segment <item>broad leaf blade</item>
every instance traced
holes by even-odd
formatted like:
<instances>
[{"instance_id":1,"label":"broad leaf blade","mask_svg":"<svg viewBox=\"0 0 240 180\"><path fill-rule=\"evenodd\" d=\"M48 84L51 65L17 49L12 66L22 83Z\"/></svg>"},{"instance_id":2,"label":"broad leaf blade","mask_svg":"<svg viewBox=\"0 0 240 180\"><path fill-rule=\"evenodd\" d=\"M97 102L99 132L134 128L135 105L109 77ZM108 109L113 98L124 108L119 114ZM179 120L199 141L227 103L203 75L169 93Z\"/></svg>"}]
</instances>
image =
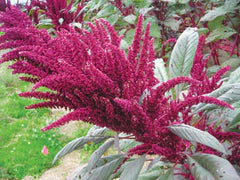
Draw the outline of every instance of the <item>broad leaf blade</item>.
<instances>
[{"instance_id":1,"label":"broad leaf blade","mask_svg":"<svg viewBox=\"0 0 240 180\"><path fill-rule=\"evenodd\" d=\"M108 141L103 144L95 151L93 153L90 157L88 163L88 169L89 171L93 169L94 167L95 169L96 164L101 157L114 143L114 139L112 139Z\"/></svg>"},{"instance_id":2,"label":"broad leaf blade","mask_svg":"<svg viewBox=\"0 0 240 180\"><path fill-rule=\"evenodd\" d=\"M108 128L104 127L103 128L95 125L91 127L87 134L87 136L100 136L104 135L107 130L108 132Z\"/></svg>"},{"instance_id":3,"label":"broad leaf blade","mask_svg":"<svg viewBox=\"0 0 240 180\"><path fill-rule=\"evenodd\" d=\"M91 172L85 174L82 178L82 180L96 180L96 177L99 180L107 180L115 170L121 163L124 159L125 158L124 156L120 156L120 157L104 165L92 170Z\"/></svg>"},{"instance_id":4,"label":"broad leaf blade","mask_svg":"<svg viewBox=\"0 0 240 180\"><path fill-rule=\"evenodd\" d=\"M234 118L230 124L228 125L227 129L230 131L236 132L240 132L240 113L238 113Z\"/></svg>"},{"instance_id":5,"label":"broad leaf blade","mask_svg":"<svg viewBox=\"0 0 240 180\"><path fill-rule=\"evenodd\" d=\"M224 39L228 38L233 35L237 33L235 30L229 27L227 27L223 26L223 27L218 28L214 30L210 33L206 39L206 43L207 43L220 39Z\"/></svg>"},{"instance_id":6,"label":"broad leaf blade","mask_svg":"<svg viewBox=\"0 0 240 180\"><path fill-rule=\"evenodd\" d=\"M77 149L79 149L83 148L85 144L89 143L94 142L95 144L100 142L104 140L110 138L106 136L104 137L105 136L99 137L92 137L86 136L84 137L78 138L70 142L66 145L58 152L54 158L53 162L51 163L53 164L60 158L69 153Z\"/></svg>"},{"instance_id":7,"label":"broad leaf blade","mask_svg":"<svg viewBox=\"0 0 240 180\"><path fill-rule=\"evenodd\" d=\"M200 20L201 21L211 21L218 17L226 14L227 12L228 14L228 10L227 10L221 6L222 7L214 8L213 10L209 10Z\"/></svg>"},{"instance_id":8,"label":"broad leaf blade","mask_svg":"<svg viewBox=\"0 0 240 180\"><path fill-rule=\"evenodd\" d=\"M135 180L137 179L140 172L142 168L146 158L145 156L142 156L129 163L127 167L126 166L122 173L120 177L120 180Z\"/></svg>"},{"instance_id":9,"label":"broad leaf blade","mask_svg":"<svg viewBox=\"0 0 240 180\"><path fill-rule=\"evenodd\" d=\"M190 141L197 142L212 148L218 151L226 154L225 148L223 146L216 138L207 132L185 124L175 124L177 125L168 126L168 127L173 133L182 138Z\"/></svg>"},{"instance_id":10,"label":"broad leaf blade","mask_svg":"<svg viewBox=\"0 0 240 180\"><path fill-rule=\"evenodd\" d=\"M207 94L208 96L217 98L217 99L225 102L229 104L232 104L239 101L240 99L240 83L230 84L226 83L226 84L217 89L209 94ZM201 103L194 107L194 114L195 112L199 112L201 111L214 109L218 107L217 105L213 104L207 104Z\"/></svg>"},{"instance_id":11,"label":"broad leaf blade","mask_svg":"<svg viewBox=\"0 0 240 180\"><path fill-rule=\"evenodd\" d=\"M164 59L157 59L154 61L155 65L154 71L154 75L159 81L160 82L166 82L168 79L168 77L166 69L164 64L165 64L163 60Z\"/></svg>"},{"instance_id":12,"label":"broad leaf blade","mask_svg":"<svg viewBox=\"0 0 240 180\"><path fill-rule=\"evenodd\" d=\"M217 179L226 180L231 180L229 179L235 180L240 179L236 171L229 161L226 160L215 155L209 154L198 154L190 157L189 156L187 157L188 161L188 164L190 168L191 172L195 179L206 179L213 180Z\"/></svg>"},{"instance_id":13,"label":"broad leaf blade","mask_svg":"<svg viewBox=\"0 0 240 180\"><path fill-rule=\"evenodd\" d=\"M181 76L189 76L192 66L195 54L198 44L199 36L197 30L197 28L187 28L180 36L177 41L174 47L170 58L169 67L170 78L175 78ZM178 97L184 85L179 85L175 87L177 96Z\"/></svg>"}]
</instances>

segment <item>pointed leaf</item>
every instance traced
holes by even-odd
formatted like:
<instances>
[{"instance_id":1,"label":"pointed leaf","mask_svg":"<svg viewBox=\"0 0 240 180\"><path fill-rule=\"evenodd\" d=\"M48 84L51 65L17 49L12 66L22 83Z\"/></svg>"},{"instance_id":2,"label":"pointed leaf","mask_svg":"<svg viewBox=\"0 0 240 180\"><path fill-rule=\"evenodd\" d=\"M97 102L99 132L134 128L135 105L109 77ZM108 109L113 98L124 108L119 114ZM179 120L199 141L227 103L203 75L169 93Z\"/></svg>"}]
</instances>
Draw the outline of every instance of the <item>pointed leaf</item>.
<instances>
[{"instance_id":1,"label":"pointed leaf","mask_svg":"<svg viewBox=\"0 0 240 180\"><path fill-rule=\"evenodd\" d=\"M188 162L191 172L195 179L203 179L214 180L218 179L225 180L231 180L229 179L235 180L240 179L236 171L229 161L215 155L209 154L198 154L191 156L187 156Z\"/></svg>"},{"instance_id":2,"label":"pointed leaf","mask_svg":"<svg viewBox=\"0 0 240 180\"><path fill-rule=\"evenodd\" d=\"M156 179L159 180L173 180L174 178L174 173L173 169L170 169L165 172L163 173L162 174L159 178Z\"/></svg>"},{"instance_id":3,"label":"pointed leaf","mask_svg":"<svg viewBox=\"0 0 240 180\"><path fill-rule=\"evenodd\" d=\"M96 164L96 168L97 168L106 164L121 157L123 155L117 155L116 154L112 155L106 156L102 158L99 160L98 161ZM89 173L88 168L88 166L86 166L80 169L76 169L72 174L70 178L70 179L75 180L75 179L78 180L79 178L77 177L80 177L80 179L84 176L85 176L85 174Z\"/></svg>"},{"instance_id":4,"label":"pointed leaf","mask_svg":"<svg viewBox=\"0 0 240 180\"><path fill-rule=\"evenodd\" d=\"M206 39L206 43L207 43L220 39L224 39L229 37L237 33L235 30L229 27L226 27L225 26L217 28L211 32L210 33Z\"/></svg>"},{"instance_id":5,"label":"pointed leaf","mask_svg":"<svg viewBox=\"0 0 240 180\"><path fill-rule=\"evenodd\" d=\"M215 90L209 94L207 94L207 96L214 97L229 104L232 104L239 101L240 99L240 83L230 84L226 83L226 84ZM211 110L217 108L218 108L218 106L213 104L207 104L201 103L194 107L194 113L206 110Z\"/></svg>"},{"instance_id":6,"label":"pointed leaf","mask_svg":"<svg viewBox=\"0 0 240 180\"><path fill-rule=\"evenodd\" d=\"M107 180L115 170L121 163L124 159L125 158L124 156L120 156L120 157L104 165L92 170L91 172L87 173L83 176L81 180L96 180L96 177L99 180Z\"/></svg>"},{"instance_id":7,"label":"pointed leaf","mask_svg":"<svg viewBox=\"0 0 240 180\"><path fill-rule=\"evenodd\" d=\"M234 118L231 123L227 126L227 129L234 132L240 132L240 113L238 113Z\"/></svg>"},{"instance_id":8,"label":"pointed leaf","mask_svg":"<svg viewBox=\"0 0 240 180\"><path fill-rule=\"evenodd\" d=\"M70 142L66 145L58 152L54 158L53 162L51 163L53 164L60 158L69 153L77 149L79 149L83 148L85 144L93 142L96 144L99 143L104 140L110 138L106 136L98 137L92 137L86 136L84 137L78 138Z\"/></svg>"},{"instance_id":9,"label":"pointed leaf","mask_svg":"<svg viewBox=\"0 0 240 180\"><path fill-rule=\"evenodd\" d=\"M226 14L227 13L229 12L224 8L222 6L220 7L212 9L214 10L210 10L199 20L202 21L211 21L218 17Z\"/></svg>"},{"instance_id":10,"label":"pointed leaf","mask_svg":"<svg viewBox=\"0 0 240 180\"><path fill-rule=\"evenodd\" d=\"M154 169L156 170L152 170L148 172L142 173L144 174L140 174L138 180L155 180L162 175L163 171L162 169Z\"/></svg>"},{"instance_id":11,"label":"pointed leaf","mask_svg":"<svg viewBox=\"0 0 240 180\"><path fill-rule=\"evenodd\" d=\"M180 36L177 41L174 47L170 58L169 67L170 78L173 78L181 76L189 76L192 66L194 58L198 43L199 35L198 36L197 28L187 28ZM175 87L177 96L178 97L184 85L179 85Z\"/></svg>"},{"instance_id":12,"label":"pointed leaf","mask_svg":"<svg viewBox=\"0 0 240 180\"><path fill-rule=\"evenodd\" d=\"M130 24L135 24L135 21L137 18L135 15L131 14L127 16L122 19Z\"/></svg>"},{"instance_id":13,"label":"pointed leaf","mask_svg":"<svg viewBox=\"0 0 240 180\"><path fill-rule=\"evenodd\" d=\"M240 77L239 79L240 75L240 68L238 64L238 68L230 74L229 79L227 82L227 83L232 84L236 83L240 83ZM238 62L240 61L240 58L234 58L236 59L232 59Z\"/></svg>"},{"instance_id":14,"label":"pointed leaf","mask_svg":"<svg viewBox=\"0 0 240 180\"><path fill-rule=\"evenodd\" d=\"M114 179L119 178L125 168L128 167L129 163L130 163L134 160L136 159L134 158L129 159L127 162L126 162L122 164L120 168L119 167L118 171L111 175L109 179L110 180Z\"/></svg>"},{"instance_id":15,"label":"pointed leaf","mask_svg":"<svg viewBox=\"0 0 240 180\"><path fill-rule=\"evenodd\" d=\"M169 79L167 73L165 66L165 64L163 60L164 59L157 59L154 61L155 65L154 72L154 76L161 82L165 82Z\"/></svg>"},{"instance_id":16,"label":"pointed leaf","mask_svg":"<svg viewBox=\"0 0 240 180\"><path fill-rule=\"evenodd\" d=\"M114 143L114 139L110 139L112 140L107 141L103 144L95 151L92 154L89 159L88 164L88 169L89 171L93 169L94 167L95 169L96 164L101 157Z\"/></svg>"},{"instance_id":17,"label":"pointed leaf","mask_svg":"<svg viewBox=\"0 0 240 180\"><path fill-rule=\"evenodd\" d=\"M197 142L212 148L218 151L226 154L225 148L223 146L216 138L207 132L185 124L174 124L176 125L168 126L168 127L173 133L182 138L190 141Z\"/></svg>"},{"instance_id":18,"label":"pointed leaf","mask_svg":"<svg viewBox=\"0 0 240 180\"><path fill-rule=\"evenodd\" d=\"M128 165L123 171L120 177L120 180L135 180L137 179L140 172L142 168L146 158L145 156L141 156L130 163Z\"/></svg>"},{"instance_id":19,"label":"pointed leaf","mask_svg":"<svg viewBox=\"0 0 240 180\"><path fill-rule=\"evenodd\" d=\"M109 130L108 128L104 127L103 128L95 125L91 127L87 134L87 136L101 136L105 134L105 132Z\"/></svg>"}]
</instances>

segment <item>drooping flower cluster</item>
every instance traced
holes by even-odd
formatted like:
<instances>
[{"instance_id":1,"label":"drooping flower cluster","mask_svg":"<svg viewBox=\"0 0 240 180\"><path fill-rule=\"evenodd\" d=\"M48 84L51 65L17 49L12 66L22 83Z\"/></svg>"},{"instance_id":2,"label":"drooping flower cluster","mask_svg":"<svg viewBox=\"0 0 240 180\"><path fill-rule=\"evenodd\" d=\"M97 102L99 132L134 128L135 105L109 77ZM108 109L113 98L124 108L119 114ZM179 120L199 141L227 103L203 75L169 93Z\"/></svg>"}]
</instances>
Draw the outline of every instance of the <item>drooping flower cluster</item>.
<instances>
[{"instance_id":1,"label":"drooping flower cluster","mask_svg":"<svg viewBox=\"0 0 240 180\"><path fill-rule=\"evenodd\" d=\"M3 56L2 62L14 59L17 62L10 66L13 70L13 73L23 73L31 76L21 78L24 80L29 81L34 83L33 92L22 93L20 96L41 98L49 101L33 105L27 108L34 108L47 107L51 108L58 107L65 107L73 111L58 121L43 129L46 130L64 124L71 120L84 120L102 126L107 126L114 130L131 133L136 125L126 120L124 114L114 101L115 98L135 99L136 100L140 97L145 88L149 88L157 82L153 77L152 62L155 58L153 48L153 41L149 36L149 31L150 25L147 26L142 47L140 46L142 35L142 15L139 19L138 26L133 44L129 49L129 54L127 58L124 51L120 49L120 38L109 23L103 20L95 21L95 25L90 23L88 24L91 29L91 33L83 28L78 34L72 29L69 31L62 31L58 33L56 38L45 37L44 31L40 31L29 25L28 29L17 27L4 29L5 33L1 38L2 48L16 48ZM41 85L53 91L47 93L35 91ZM10 16L13 10L9 10L5 13ZM2 13L1 18L6 17ZM13 8L15 12L20 12ZM15 29L15 34L11 31ZM7 23L9 21L2 21Z\"/></svg>"},{"instance_id":2,"label":"drooping flower cluster","mask_svg":"<svg viewBox=\"0 0 240 180\"><path fill-rule=\"evenodd\" d=\"M178 77L154 86L158 83L153 74L153 62L155 58L153 44L153 39L149 36L150 24L147 25L143 37L143 16L139 17L134 39L128 50L128 56L120 47L121 39L110 24L104 20L95 20L95 24L88 23L89 31L83 28L76 31L72 29L57 31L56 37L50 37L46 31L36 29L24 13L20 12L17 8L12 8L0 13L0 20L4 23L0 30L6 33L0 37L0 49L13 48L10 52L3 55L1 62L16 61L11 67L14 73L29 75L20 78L34 84L32 91L21 93L20 96L27 97L33 97L46 100L27 108L65 108L71 110L71 112L44 128L43 131L60 126L72 120L80 120L107 127L115 131L133 134L137 140L143 143L129 151L129 155L148 153L160 154L171 162L183 162L185 157L182 153L190 148L189 142L175 135L167 127L171 125L183 123L190 124L192 119L191 107L201 102L206 103L211 103L230 108L230 105L215 98L203 96L204 93L210 92L219 86L218 81L226 69L221 70L214 75L211 80L206 80L206 75L204 71L199 74L205 67L199 47L191 74L193 78L187 77ZM188 94L183 95L183 99L173 99L169 96L165 96L166 92L180 83L187 83L191 86ZM50 90L46 92L38 91L38 87L45 87ZM150 94L144 97L142 95L147 89ZM24 21L15 21L20 16ZM212 82L207 85L204 80Z\"/></svg>"}]
</instances>

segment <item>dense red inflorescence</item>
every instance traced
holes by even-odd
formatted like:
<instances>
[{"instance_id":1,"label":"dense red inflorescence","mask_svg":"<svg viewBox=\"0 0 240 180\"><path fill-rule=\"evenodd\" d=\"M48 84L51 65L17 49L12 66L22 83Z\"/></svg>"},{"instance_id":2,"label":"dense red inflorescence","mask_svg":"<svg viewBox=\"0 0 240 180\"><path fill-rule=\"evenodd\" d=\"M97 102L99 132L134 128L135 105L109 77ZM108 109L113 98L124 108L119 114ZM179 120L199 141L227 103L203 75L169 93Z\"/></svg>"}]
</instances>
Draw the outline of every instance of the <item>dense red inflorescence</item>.
<instances>
[{"instance_id":1,"label":"dense red inflorescence","mask_svg":"<svg viewBox=\"0 0 240 180\"><path fill-rule=\"evenodd\" d=\"M160 154L165 159L175 163L183 163L185 158L184 152L192 153L189 142L175 135L167 127L171 125L184 123L190 125L192 120L191 107L199 103L210 103L225 107L232 108L229 104L212 97L208 97L203 95L216 89L221 85L220 78L230 67L225 67L208 79L206 72L206 62L203 58L201 47L204 42L204 37L200 37L200 42L195 57L190 77L178 77L165 82L158 83L153 74L153 62L155 58L153 44L153 39L149 36L150 24L147 25L144 35L142 26L143 16L139 17L133 42L128 51L128 56L120 47L121 38L110 24L104 20L95 20L95 24L88 23L89 31L83 28L76 31L70 27L66 30L56 31L56 37L52 37L44 30L37 30L25 14L20 12L16 7L12 8L0 13L0 21L4 23L0 30L6 33L0 37L0 49L13 48L2 56L1 63L8 61L16 61L11 67L14 73L29 75L20 78L34 84L32 91L21 93L21 97L32 97L46 100L37 104L31 105L27 108L65 108L70 110L71 112L44 128L43 131L63 125L73 120L80 120L107 127L115 131L132 134L143 144L130 150L129 155L146 153L153 154ZM213 129L209 132L222 141L228 140L233 145L232 156L228 156L230 161L235 162L234 158L239 150L239 146L235 147L234 144L240 142L238 138L233 138L235 134L228 132L223 132L219 129ZM174 99L170 96L166 96L166 92L180 83L187 83L190 87L188 92L184 94L182 99ZM198 145L197 150L205 152L210 151L216 154L217 152L206 146ZM203 130L209 130L207 124L198 122L196 127ZM38 91L38 87L45 87L50 90L46 92ZM150 94L142 99L142 94L147 89ZM199 114L201 121L205 118Z\"/></svg>"}]
</instances>

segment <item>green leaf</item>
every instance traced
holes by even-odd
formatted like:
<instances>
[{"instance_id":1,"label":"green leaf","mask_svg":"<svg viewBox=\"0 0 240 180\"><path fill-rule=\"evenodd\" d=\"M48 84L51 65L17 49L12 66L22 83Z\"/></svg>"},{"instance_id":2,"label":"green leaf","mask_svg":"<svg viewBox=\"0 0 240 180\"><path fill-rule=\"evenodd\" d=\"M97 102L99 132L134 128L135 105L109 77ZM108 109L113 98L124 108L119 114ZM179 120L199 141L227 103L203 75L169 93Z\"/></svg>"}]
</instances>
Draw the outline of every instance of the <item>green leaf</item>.
<instances>
[{"instance_id":1,"label":"green leaf","mask_svg":"<svg viewBox=\"0 0 240 180\"><path fill-rule=\"evenodd\" d=\"M221 65L222 68L228 65L232 66L231 67L231 70L232 72L230 76L229 79L233 79L231 80L233 84L235 81L235 83L239 81L240 83L240 77L239 79L240 73L240 58L238 57L233 57L229 59L228 60L223 62ZM234 78L232 77L231 76L235 76Z\"/></svg>"},{"instance_id":2,"label":"green leaf","mask_svg":"<svg viewBox=\"0 0 240 180\"><path fill-rule=\"evenodd\" d=\"M173 78L181 76L189 76L192 67L193 61L197 47L199 38L199 36L196 28L187 28L180 36L177 41L173 49L170 59L169 66L170 78ZM179 85L175 87L176 91L178 97L183 87L183 85Z\"/></svg>"},{"instance_id":3,"label":"green leaf","mask_svg":"<svg viewBox=\"0 0 240 180\"><path fill-rule=\"evenodd\" d=\"M179 26L181 23L182 22L173 18L175 17L170 17L172 18L167 18L165 22L164 20L164 25L166 25L166 26L171 28L172 30L177 31L178 31L179 27Z\"/></svg>"},{"instance_id":4,"label":"green leaf","mask_svg":"<svg viewBox=\"0 0 240 180\"><path fill-rule=\"evenodd\" d=\"M129 45L124 39L121 39L120 46L121 49L128 49Z\"/></svg>"},{"instance_id":5,"label":"green leaf","mask_svg":"<svg viewBox=\"0 0 240 180\"><path fill-rule=\"evenodd\" d=\"M119 155L116 154L112 155L106 156L98 160L96 164L96 168L97 168L106 164L121 157L123 155ZM85 167L78 169L75 170L74 173L73 172L70 178L71 179L79 179L80 176L80 180L85 174L89 173L89 171L88 166L85 166Z\"/></svg>"},{"instance_id":6,"label":"green leaf","mask_svg":"<svg viewBox=\"0 0 240 180\"><path fill-rule=\"evenodd\" d=\"M133 0L123 0L123 4L127 7L133 4Z\"/></svg>"},{"instance_id":7,"label":"green leaf","mask_svg":"<svg viewBox=\"0 0 240 180\"><path fill-rule=\"evenodd\" d=\"M106 132L106 131L110 130L108 128L104 127L103 128L95 125L91 127L87 134L87 136L103 136Z\"/></svg>"},{"instance_id":8,"label":"green leaf","mask_svg":"<svg viewBox=\"0 0 240 180\"><path fill-rule=\"evenodd\" d=\"M162 175L163 170L161 169L154 169L156 170L152 170L148 172L146 172L142 174L140 174L138 180L155 180Z\"/></svg>"},{"instance_id":9,"label":"green leaf","mask_svg":"<svg viewBox=\"0 0 240 180\"><path fill-rule=\"evenodd\" d=\"M135 24L135 21L137 17L135 15L131 14L127 16L122 19L130 24Z\"/></svg>"},{"instance_id":10,"label":"green leaf","mask_svg":"<svg viewBox=\"0 0 240 180\"><path fill-rule=\"evenodd\" d=\"M209 10L200 20L201 21L211 21L218 17L226 14L227 12L228 14L228 10L227 10L221 6L221 7L214 8L213 10Z\"/></svg>"},{"instance_id":11,"label":"green leaf","mask_svg":"<svg viewBox=\"0 0 240 180\"><path fill-rule=\"evenodd\" d=\"M232 10L239 5L240 1L240 0L225 0L224 7L225 9Z\"/></svg>"},{"instance_id":12,"label":"green leaf","mask_svg":"<svg viewBox=\"0 0 240 180\"><path fill-rule=\"evenodd\" d=\"M164 59L157 59L153 62L155 63L154 72L154 77L158 79L160 83L161 82L165 82L169 80L165 66L165 64L163 60Z\"/></svg>"},{"instance_id":13,"label":"green leaf","mask_svg":"<svg viewBox=\"0 0 240 180\"><path fill-rule=\"evenodd\" d=\"M101 157L114 143L114 139L110 139L112 140L107 141L103 144L95 151L92 154L89 159L87 168L88 168L89 171L93 169L94 168L96 168L96 164Z\"/></svg>"},{"instance_id":14,"label":"green leaf","mask_svg":"<svg viewBox=\"0 0 240 180\"><path fill-rule=\"evenodd\" d=\"M240 179L240 178L237 173L233 166L227 160L211 154L199 154L191 156L187 156L188 162L191 172L195 179L201 179L214 180L218 179L225 180L235 180Z\"/></svg>"},{"instance_id":15,"label":"green leaf","mask_svg":"<svg viewBox=\"0 0 240 180\"><path fill-rule=\"evenodd\" d=\"M219 88L215 90L209 94L207 94L207 96L214 97L229 104L232 104L239 101L240 99L240 83L231 84L227 83L226 83ZM194 107L194 111L193 112L195 113L206 110L210 110L220 107L214 104L207 104L201 103Z\"/></svg>"},{"instance_id":16,"label":"green leaf","mask_svg":"<svg viewBox=\"0 0 240 180\"><path fill-rule=\"evenodd\" d=\"M209 29L207 28L199 28L198 31L199 34L205 34L209 32Z\"/></svg>"},{"instance_id":17,"label":"green leaf","mask_svg":"<svg viewBox=\"0 0 240 180\"><path fill-rule=\"evenodd\" d=\"M126 166L122 173L120 177L120 180L135 180L137 179L140 172L144 164L146 157L144 156L142 156L138 158L128 164L128 166Z\"/></svg>"},{"instance_id":18,"label":"green leaf","mask_svg":"<svg viewBox=\"0 0 240 180\"><path fill-rule=\"evenodd\" d=\"M139 176L138 180L156 180L156 179L164 174L165 168L168 165L166 164L162 161L160 161L161 157L160 156L156 158L152 161L151 162L148 166Z\"/></svg>"},{"instance_id":19,"label":"green leaf","mask_svg":"<svg viewBox=\"0 0 240 180\"><path fill-rule=\"evenodd\" d=\"M150 34L150 36L157 38L160 38L160 32L159 27L157 23L151 23Z\"/></svg>"},{"instance_id":20,"label":"green leaf","mask_svg":"<svg viewBox=\"0 0 240 180\"><path fill-rule=\"evenodd\" d=\"M220 16L216 18L208 23L208 27L210 31L212 31L218 28L223 27L225 26L222 24L222 20L223 21L225 17L224 16Z\"/></svg>"},{"instance_id":21,"label":"green leaf","mask_svg":"<svg viewBox=\"0 0 240 180\"><path fill-rule=\"evenodd\" d=\"M132 44L133 38L134 38L135 30L136 29L132 29L128 30L124 38L124 39L128 44Z\"/></svg>"},{"instance_id":22,"label":"green leaf","mask_svg":"<svg viewBox=\"0 0 240 180\"><path fill-rule=\"evenodd\" d=\"M70 142L66 145L58 152L54 158L53 162L51 163L53 164L60 158L69 153L77 149L79 149L83 148L85 144L93 142L96 144L97 141L98 143L110 137L89 137L85 136L87 137L82 137L74 140Z\"/></svg>"},{"instance_id":23,"label":"green leaf","mask_svg":"<svg viewBox=\"0 0 240 180\"><path fill-rule=\"evenodd\" d=\"M231 122L228 126L227 128L229 131L236 132L240 132L240 113L238 113Z\"/></svg>"},{"instance_id":24,"label":"green leaf","mask_svg":"<svg viewBox=\"0 0 240 180\"><path fill-rule=\"evenodd\" d=\"M226 26L222 27L221 27L214 30L210 33L206 39L207 44L208 43L219 39L224 39L229 37L237 33L235 30L229 27L224 27Z\"/></svg>"},{"instance_id":25,"label":"green leaf","mask_svg":"<svg viewBox=\"0 0 240 180\"><path fill-rule=\"evenodd\" d=\"M171 130L170 131L182 138L190 141L197 142L212 148L216 150L225 154L226 154L225 148L223 146L216 138L207 132L185 124L177 124L173 125L167 127Z\"/></svg>"},{"instance_id":26,"label":"green leaf","mask_svg":"<svg viewBox=\"0 0 240 180\"><path fill-rule=\"evenodd\" d=\"M174 178L174 173L173 169L170 169L166 171L167 172L162 173L160 177L156 179L159 180L173 180Z\"/></svg>"},{"instance_id":27,"label":"green leaf","mask_svg":"<svg viewBox=\"0 0 240 180\"><path fill-rule=\"evenodd\" d=\"M96 180L96 177L99 180L107 180L119 165L121 164L125 157L124 156L120 156L120 157L114 160L109 162L104 165L92 170L92 171L85 174L81 179L82 180Z\"/></svg>"},{"instance_id":28,"label":"green leaf","mask_svg":"<svg viewBox=\"0 0 240 180\"><path fill-rule=\"evenodd\" d=\"M105 6L98 12L96 16L97 18L101 18L109 16L113 14L114 14L114 7L110 4L105 4Z\"/></svg>"},{"instance_id":29,"label":"green leaf","mask_svg":"<svg viewBox=\"0 0 240 180\"><path fill-rule=\"evenodd\" d=\"M130 158L127 162L123 163L117 172L115 172L110 176L109 180L112 180L120 177L121 174L125 168L126 167L127 167L129 163L130 163L137 158Z\"/></svg>"},{"instance_id":30,"label":"green leaf","mask_svg":"<svg viewBox=\"0 0 240 180\"><path fill-rule=\"evenodd\" d=\"M66 145L58 152L54 158L53 162L51 163L53 164L60 158L69 153L77 149L79 149L83 148L85 144L93 143L97 144L111 137L107 136L104 136L104 133L109 129L105 128L102 128L97 126L93 126L88 132L87 136L78 138L74 140L73 140Z\"/></svg>"},{"instance_id":31,"label":"green leaf","mask_svg":"<svg viewBox=\"0 0 240 180\"><path fill-rule=\"evenodd\" d=\"M112 25L113 25L118 21L119 17L119 15L118 14L114 14L112 15L108 17L107 16L107 21Z\"/></svg>"},{"instance_id":32,"label":"green leaf","mask_svg":"<svg viewBox=\"0 0 240 180\"><path fill-rule=\"evenodd\" d=\"M125 152L134 147L141 144L142 143L135 141L137 140L131 139L122 139L119 141L119 145L122 152L123 151ZM118 136L122 138L123 137L128 136L130 135L122 133Z\"/></svg>"},{"instance_id":33,"label":"green leaf","mask_svg":"<svg viewBox=\"0 0 240 180\"><path fill-rule=\"evenodd\" d=\"M239 83L240 83L240 77L239 79L240 75L240 68L238 65L238 68L230 74L229 79L227 82L228 84ZM239 61L240 61L240 58L236 58L232 60Z\"/></svg>"}]
</instances>

